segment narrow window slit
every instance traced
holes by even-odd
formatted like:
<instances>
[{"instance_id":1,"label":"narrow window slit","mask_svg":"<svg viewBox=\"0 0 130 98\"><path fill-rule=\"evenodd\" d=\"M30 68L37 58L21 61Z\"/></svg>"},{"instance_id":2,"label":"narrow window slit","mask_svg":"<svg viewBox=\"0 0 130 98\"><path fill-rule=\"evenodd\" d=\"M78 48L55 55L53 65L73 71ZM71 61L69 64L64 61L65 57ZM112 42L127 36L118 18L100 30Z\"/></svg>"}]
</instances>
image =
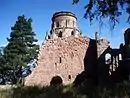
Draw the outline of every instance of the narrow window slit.
<instances>
[{"instance_id":1,"label":"narrow window slit","mask_svg":"<svg viewBox=\"0 0 130 98\"><path fill-rule=\"evenodd\" d=\"M70 80L71 79L71 75L68 75L68 79Z\"/></svg>"},{"instance_id":2,"label":"narrow window slit","mask_svg":"<svg viewBox=\"0 0 130 98\"><path fill-rule=\"evenodd\" d=\"M60 63L62 63L61 58L60 56Z\"/></svg>"}]
</instances>

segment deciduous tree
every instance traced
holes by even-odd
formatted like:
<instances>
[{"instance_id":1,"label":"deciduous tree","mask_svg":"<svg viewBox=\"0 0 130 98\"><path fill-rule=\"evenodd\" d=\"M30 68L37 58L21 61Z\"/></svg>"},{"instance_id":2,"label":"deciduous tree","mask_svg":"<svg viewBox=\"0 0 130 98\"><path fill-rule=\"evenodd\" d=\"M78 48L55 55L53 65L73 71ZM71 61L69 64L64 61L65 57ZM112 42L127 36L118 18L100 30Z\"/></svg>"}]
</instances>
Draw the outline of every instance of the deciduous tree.
<instances>
[{"instance_id":1,"label":"deciduous tree","mask_svg":"<svg viewBox=\"0 0 130 98\"><path fill-rule=\"evenodd\" d=\"M84 17L89 19L90 21L90 22L94 19L98 19L101 25L103 23L103 19L106 18L108 18L110 23L110 29L114 29L114 28L117 22L118 24L119 20L118 18L120 18L118 17L122 15L123 10L128 14L127 21L129 24L130 22L130 0L90 0L86 0L86 3L84 6L85 11L86 9L86 14L85 12ZM73 0L73 4L77 4L77 3L82 0ZM88 4L87 2L88 1Z\"/></svg>"}]
</instances>

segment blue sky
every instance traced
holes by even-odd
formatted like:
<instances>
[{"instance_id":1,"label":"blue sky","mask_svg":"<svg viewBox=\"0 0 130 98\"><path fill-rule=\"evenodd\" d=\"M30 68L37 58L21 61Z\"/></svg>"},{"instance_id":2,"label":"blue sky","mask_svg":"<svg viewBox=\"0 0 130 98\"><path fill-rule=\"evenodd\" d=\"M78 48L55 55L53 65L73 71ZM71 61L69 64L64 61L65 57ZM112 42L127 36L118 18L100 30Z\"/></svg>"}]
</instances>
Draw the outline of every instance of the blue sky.
<instances>
[{"instance_id":1,"label":"blue sky","mask_svg":"<svg viewBox=\"0 0 130 98\"><path fill-rule=\"evenodd\" d=\"M13 26L19 15L24 15L28 18L32 18L33 20L32 27L33 25L33 30L36 34L36 38L39 40L39 44L40 43L44 41L46 31L49 31L51 26L51 18L54 13L58 11L71 11L76 14L76 15L78 19L78 24L79 28L83 33L84 36L88 36L92 38L94 38L94 33L99 30L99 26L97 21L93 21L93 23L91 26L88 20L83 18L83 16L85 12L84 7L86 1L87 3L87 0L81 0L81 2L80 3L76 5L72 5L72 0L0 0L0 37L0 46L8 44L6 38L9 37L11 30L11 26ZM120 25L119 23L111 34L109 31L109 25L104 26L101 30L103 31L100 33L100 37L103 38L107 38L110 42L112 47L117 48L119 47L120 43L124 42L123 33L124 30L129 27L129 24L127 22L126 24L127 14L123 13L123 16L120 17Z\"/></svg>"}]
</instances>

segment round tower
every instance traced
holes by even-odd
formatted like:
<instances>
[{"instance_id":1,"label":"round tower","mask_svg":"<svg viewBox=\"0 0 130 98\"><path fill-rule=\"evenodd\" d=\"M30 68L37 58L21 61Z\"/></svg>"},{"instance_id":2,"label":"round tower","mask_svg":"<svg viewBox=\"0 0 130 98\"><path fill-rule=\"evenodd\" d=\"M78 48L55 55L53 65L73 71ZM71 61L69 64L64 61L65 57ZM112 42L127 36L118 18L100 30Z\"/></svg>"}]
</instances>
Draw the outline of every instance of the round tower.
<instances>
[{"instance_id":1,"label":"round tower","mask_svg":"<svg viewBox=\"0 0 130 98\"><path fill-rule=\"evenodd\" d=\"M54 39L67 37L72 36L76 36L80 35L80 33L78 29L77 23L77 19L76 15L71 12L61 11L62 12L57 12L53 14L52 20L52 24L50 34L50 39Z\"/></svg>"}]
</instances>

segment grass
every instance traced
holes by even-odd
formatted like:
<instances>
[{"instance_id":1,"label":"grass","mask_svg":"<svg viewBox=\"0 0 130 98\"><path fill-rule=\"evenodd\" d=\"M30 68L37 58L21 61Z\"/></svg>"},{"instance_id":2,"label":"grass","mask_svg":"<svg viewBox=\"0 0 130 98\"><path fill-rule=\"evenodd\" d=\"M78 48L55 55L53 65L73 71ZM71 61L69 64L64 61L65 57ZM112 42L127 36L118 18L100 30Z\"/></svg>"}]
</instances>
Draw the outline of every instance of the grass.
<instances>
[{"instance_id":1,"label":"grass","mask_svg":"<svg viewBox=\"0 0 130 98\"><path fill-rule=\"evenodd\" d=\"M0 98L130 98L130 83L126 82L122 83L121 83L115 86L110 88L110 87L105 88L97 87L93 88L90 90L84 89L84 91L80 90L83 88L76 88L71 85L64 86L60 86L54 87L55 86L41 87L36 86L34 87L21 87L6 89L1 89L0 92Z\"/></svg>"}]
</instances>

